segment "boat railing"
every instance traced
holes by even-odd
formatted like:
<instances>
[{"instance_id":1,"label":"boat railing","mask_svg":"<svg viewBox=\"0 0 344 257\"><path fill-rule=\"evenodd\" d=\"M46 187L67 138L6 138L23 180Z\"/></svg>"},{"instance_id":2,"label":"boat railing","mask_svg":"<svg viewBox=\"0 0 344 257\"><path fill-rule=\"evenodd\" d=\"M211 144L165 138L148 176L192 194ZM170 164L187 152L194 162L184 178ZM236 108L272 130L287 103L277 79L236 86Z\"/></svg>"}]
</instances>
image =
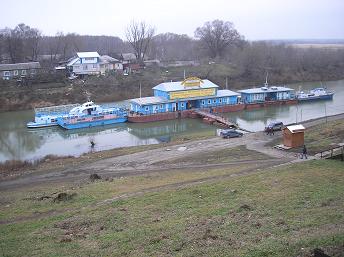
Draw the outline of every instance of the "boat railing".
<instances>
[{"instance_id":1,"label":"boat railing","mask_svg":"<svg viewBox=\"0 0 344 257\"><path fill-rule=\"evenodd\" d=\"M70 110L76 107L80 106L80 104L67 104L69 105L64 105L45 107L35 108L35 114L45 115L54 114L69 113Z\"/></svg>"}]
</instances>

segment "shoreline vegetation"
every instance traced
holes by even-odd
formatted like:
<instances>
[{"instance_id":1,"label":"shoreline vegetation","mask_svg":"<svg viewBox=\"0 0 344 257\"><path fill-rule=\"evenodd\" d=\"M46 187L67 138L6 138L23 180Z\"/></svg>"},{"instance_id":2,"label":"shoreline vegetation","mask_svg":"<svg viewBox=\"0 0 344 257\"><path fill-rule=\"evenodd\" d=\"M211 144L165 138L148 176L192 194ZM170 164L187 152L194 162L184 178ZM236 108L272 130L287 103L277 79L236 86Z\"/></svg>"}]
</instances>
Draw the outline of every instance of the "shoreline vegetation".
<instances>
[{"instance_id":1,"label":"shoreline vegetation","mask_svg":"<svg viewBox=\"0 0 344 257\"><path fill-rule=\"evenodd\" d=\"M263 69L261 74L248 77L239 73L235 66L226 64L203 64L198 66L176 67L169 68L151 67L142 70L138 73L133 73L126 77L121 74L111 73L104 76L90 76L82 80L80 79L69 81L63 78L59 79L57 82L37 83L26 86L17 86L14 81L1 81L0 104L0 112L19 110L28 110L37 107L41 107L85 102L89 98L96 102L115 102L129 99L139 97L139 86L141 82L141 91L143 96L152 96L152 87L160 83L167 81L178 81L183 80L184 69L187 76L194 76L210 80L219 85L221 89L226 89L226 79L228 84L228 88L235 91L246 88L255 87L263 84L266 75ZM295 74L287 72L282 74L269 74L269 82L271 85L278 84L286 84L317 81L332 81L344 79L342 73L330 73L325 76L319 76L313 73Z\"/></svg>"}]
</instances>

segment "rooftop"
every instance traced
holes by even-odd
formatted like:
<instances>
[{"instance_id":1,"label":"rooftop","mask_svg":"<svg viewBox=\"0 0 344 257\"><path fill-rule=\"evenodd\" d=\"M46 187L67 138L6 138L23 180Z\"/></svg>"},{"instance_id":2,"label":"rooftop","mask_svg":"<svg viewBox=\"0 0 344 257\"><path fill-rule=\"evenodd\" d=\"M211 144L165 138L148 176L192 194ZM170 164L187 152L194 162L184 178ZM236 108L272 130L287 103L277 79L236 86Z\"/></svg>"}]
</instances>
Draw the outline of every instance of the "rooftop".
<instances>
[{"instance_id":1,"label":"rooftop","mask_svg":"<svg viewBox=\"0 0 344 257\"><path fill-rule=\"evenodd\" d=\"M244 93L250 93L248 94L257 93L264 93L279 92L294 91L294 89L289 88L282 86L273 86L269 87L266 87L254 88L242 90L240 90L237 92Z\"/></svg>"},{"instance_id":2,"label":"rooftop","mask_svg":"<svg viewBox=\"0 0 344 257\"><path fill-rule=\"evenodd\" d=\"M217 88L219 86L210 81L206 79L201 81L203 82L198 86L184 86L181 81L177 82L164 82L152 88L155 90L157 90L169 92L186 90L195 89Z\"/></svg>"},{"instance_id":3,"label":"rooftop","mask_svg":"<svg viewBox=\"0 0 344 257\"><path fill-rule=\"evenodd\" d=\"M303 125L299 124L297 125L293 125L285 127L293 133L295 133L300 132L305 130L305 127Z\"/></svg>"},{"instance_id":4,"label":"rooftop","mask_svg":"<svg viewBox=\"0 0 344 257\"><path fill-rule=\"evenodd\" d=\"M69 66L74 65L79 59L80 58L76 57L72 59L65 65Z\"/></svg>"},{"instance_id":5,"label":"rooftop","mask_svg":"<svg viewBox=\"0 0 344 257\"><path fill-rule=\"evenodd\" d=\"M24 63L6 64L0 64L0 71L20 70L33 69L40 69L41 67L39 62L27 62L29 63Z\"/></svg>"},{"instance_id":6,"label":"rooftop","mask_svg":"<svg viewBox=\"0 0 344 257\"><path fill-rule=\"evenodd\" d=\"M80 58L98 58L101 56L96 52L78 52L77 55Z\"/></svg>"},{"instance_id":7,"label":"rooftop","mask_svg":"<svg viewBox=\"0 0 344 257\"><path fill-rule=\"evenodd\" d=\"M106 62L110 63L119 62L121 62L117 59L107 55L104 55L100 57L102 63L103 61L104 63Z\"/></svg>"},{"instance_id":8,"label":"rooftop","mask_svg":"<svg viewBox=\"0 0 344 257\"><path fill-rule=\"evenodd\" d=\"M151 97L147 97L131 99L130 101L140 105L147 105L152 104L165 103L169 101L166 98L162 97L153 96Z\"/></svg>"},{"instance_id":9,"label":"rooftop","mask_svg":"<svg viewBox=\"0 0 344 257\"><path fill-rule=\"evenodd\" d=\"M233 96L239 96L240 94L236 92L226 89L222 90L218 90L217 93L216 97L220 97Z\"/></svg>"}]
</instances>

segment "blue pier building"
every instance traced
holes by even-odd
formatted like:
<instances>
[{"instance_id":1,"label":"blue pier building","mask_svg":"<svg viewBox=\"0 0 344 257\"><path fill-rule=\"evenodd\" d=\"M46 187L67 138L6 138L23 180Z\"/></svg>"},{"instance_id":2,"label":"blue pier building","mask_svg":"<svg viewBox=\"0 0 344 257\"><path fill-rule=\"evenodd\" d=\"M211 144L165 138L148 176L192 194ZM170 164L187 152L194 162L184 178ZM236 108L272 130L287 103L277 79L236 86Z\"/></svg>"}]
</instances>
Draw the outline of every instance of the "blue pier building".
<instances>
[{"instance_id":1,"label":"blue pier building","mask_svg":"<svg viewBox=\"0 0 344 257\"><path fill-rule=\"evenodd\" d=\"M261 103L262 103L269 101L285 101L294 99L295 97L294 89L289 88L281 86L274 86L268 87L266 83L263 87L247 89L237 91L241 93L241 101L246 104Z\"/></svg>"},{"instance_id":2,"label":"blue pier building","mask_svg":"<svg viewBox=\"0 0 344 257\"><path fill-rule=\"evenodd\" d=\"M197 108L207 108L218 107L228 105L236 105L238 102L238 97L240 94L227 89L223 90L218 90L219 86L206 79L202 80L196 77L192 77L178 82L165 82L153 87L154 92L154 96L150 97L135 98L130 100L130 111L140 115L148 115L152 114L182 111Z\"/></svg>"}]
</instances>

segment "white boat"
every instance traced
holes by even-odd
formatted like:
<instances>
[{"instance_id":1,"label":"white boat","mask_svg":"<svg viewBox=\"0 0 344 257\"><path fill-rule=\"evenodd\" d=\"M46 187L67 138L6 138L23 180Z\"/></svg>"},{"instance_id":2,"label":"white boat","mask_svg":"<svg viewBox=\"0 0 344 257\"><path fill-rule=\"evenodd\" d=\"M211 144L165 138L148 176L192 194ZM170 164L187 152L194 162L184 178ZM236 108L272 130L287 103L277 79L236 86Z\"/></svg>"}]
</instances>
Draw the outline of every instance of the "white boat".
<instances>
[{"instance_id":1,"label":"white boat","mask_svg":"<svg viewBox=\"0 0 344 257\"><path fill-rule=\"evenodd\" d=\"M57 122L62 128L67 129L90 128L90 127L101 126L118 123L127 122L127 112L125 109L114 106L108 107L97 105L90 101L79 106L74 108L66 115L57 118Z\"/></svg>"},{"instance_id":2,"label":"white boat","mask_svg":"<svg viewBox=\"0 0 344 257\"><path fill-rule=\"evenodd\" d=\"M329 100L333 98L334 92L327 91L325 88L317 88L310 90L308 93L306 92L301 91L296 94L296 98L300 101L319 100Z\"/></svg>"},{"instance_id":3,"label":"white boat","mask_svg":"<svg viewBox=\"0 0 344 257\"><path fill-rule=\"evenodd\" d=\"M35 117L33 122L28 122L27 125L28 128L37 128L53 126L59 125L57 123L57 118L69 114L70 111L74 108L80 106L80 104L70 104L68 105L52 106L48 107L36 108L34 109L35 113Z\"/></svg>"}]
</instances>

